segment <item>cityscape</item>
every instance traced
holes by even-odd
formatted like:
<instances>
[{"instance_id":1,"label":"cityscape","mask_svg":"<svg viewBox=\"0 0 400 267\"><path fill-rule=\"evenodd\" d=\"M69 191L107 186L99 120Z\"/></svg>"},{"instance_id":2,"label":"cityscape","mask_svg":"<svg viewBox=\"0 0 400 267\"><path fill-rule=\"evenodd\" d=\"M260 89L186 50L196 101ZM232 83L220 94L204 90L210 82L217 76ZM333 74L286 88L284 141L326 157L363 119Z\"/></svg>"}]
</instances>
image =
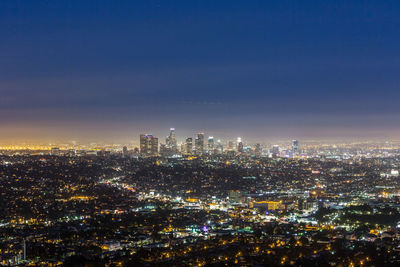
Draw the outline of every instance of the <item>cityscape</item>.
<instances>
[{"instance_id":1,"label":"cityscape","mask_svg":"<svg viewBox=\"0 0 400 267\"><path fill-rule=\"evenodd\" d=\"M115 145L87 147L70 144L57 147L25 148L1 148L0 185L1 198L0 247L2 265L69 266L91 265L126 266L134 265L155 266L183 265L194 266L259 266L295 265L300 266L372 266L397 265L400 260L400 189L398 184L400 165L400 141L368 142L354 142L335 144L289 140L278 145L252 144L239 137L231 141L224 141L202 132L181 140L176 139L175 128L171 128L164 141L150 134L141 134L138 138L139 146Z\"/></svg>"},{"instance_id":2,"label":"cityscape","mask_svg":"<svg viewBox=\"0 0 400 267\"><path fill-rule=\"evenodd\" d=\"M170 0L90 1L0 0L0 266L77 267L183 266L228 267L400 267L400 16L400 0L302 0L251 0Z\"/></svg>"}]
</instances>

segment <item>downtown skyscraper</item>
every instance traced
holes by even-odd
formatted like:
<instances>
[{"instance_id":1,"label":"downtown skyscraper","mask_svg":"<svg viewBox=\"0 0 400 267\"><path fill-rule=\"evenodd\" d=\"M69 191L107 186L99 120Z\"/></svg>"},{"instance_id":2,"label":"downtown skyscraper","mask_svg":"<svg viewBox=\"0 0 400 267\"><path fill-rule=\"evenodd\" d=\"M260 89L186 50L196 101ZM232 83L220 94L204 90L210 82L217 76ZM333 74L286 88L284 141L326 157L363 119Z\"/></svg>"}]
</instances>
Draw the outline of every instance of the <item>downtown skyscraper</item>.
<instances>
[{"instance_id":1,"label":"downtown skyscraper","mask_svg":"<svg viewBox=\"0 0 400 267\"><path fill-rule=\"evenodd\" d=\"M149 156L154 156L158 154L158 138L157 138L150 134L141 134L140 137L140 152L142 155Z\"/></svg>"},{"instance_id":2,"label":"downtown skyscraper","mask_svg":"<svg viewBox=\"0 0 400 267\"><path fill-rule=\"evenodd\" d=\"M185 150L186 154L190 155L191 153L192 155L193 149L193 138L190 137L186 139L185 146L186 149Z\"/></svg>"},{"instance_id":3,"label":"downtown skyscraper","mask_svg":"<svg viewBox=\"0 0 400 267\"><path fill-rule=\"evenodd\" d=\"M169 136L167 136L166 140L166 144L167 148L172 154L177 153L178 150L176 137L175 134L175 128L170 128L170 132Z\"/></svg>"},{"instance_id":4,"label":"downtown skyscraper","mask_svg":"<svg viewBox=\"0 0 400 267\"><path fill-rule=\"evenodd\" d=\"M198 133L196 138L195 141L195 151L197 155L200 155L204 153L204 133Z\"/></svg>"}]
</instances>

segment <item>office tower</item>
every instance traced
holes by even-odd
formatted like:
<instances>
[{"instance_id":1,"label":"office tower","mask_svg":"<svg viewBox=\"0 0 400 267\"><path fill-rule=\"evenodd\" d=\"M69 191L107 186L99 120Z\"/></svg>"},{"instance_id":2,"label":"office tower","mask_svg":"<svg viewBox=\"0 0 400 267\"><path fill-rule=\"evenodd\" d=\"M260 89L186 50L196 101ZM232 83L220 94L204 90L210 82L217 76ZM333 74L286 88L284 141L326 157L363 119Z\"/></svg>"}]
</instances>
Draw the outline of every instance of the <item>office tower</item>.
<instances>
[{"instance_id":1,"label":"office tower","mask_svg":"<svg viewBox=\"0 0 400 267\"><path fill-rule=\"evenodd\" d=\"M158 151L158 138L154 137L153 136L150 140L150 155L157 155Z\"/></svg>"},{"instance_id":2,"label":"office tower","mask_svg":"<svg viewBox=\"0 0 400 267\"><path fill-rule=\"evenodd\" d=\"M294 157L297 153L298 155L299 149L299 147L298 140L292 140L292 149L293 155Z\"/></svg>"},{"instance_id":3,"label":"office tower","mask_svg":"<svg viewBox=\"0 0 400 267\"><path fill-rule=\"evenodd\" d=\"M243 152L243 143L240 137L237 139L237 151L241 153Z\"/></svg>"},{"instance_id":4,"label":"office tower","mask_svg":"<svg viewBox=\"0 0 400 267\"><path fill-rule=\"evenodd\" d=\"M208 149L209 153L213 153L214 147L214 140L213 136L209 136L208 139Z\"/></svg>"},{"instance_id":5,"label":"office tower","mask_svg":"<svg viewBox=\"0 0 400 267\"><path fill-rule=\"evenodd\" d=\"M195 141L195 146L196 154L199 155L203 154L204 152L204 133L198 133L196 138Z\"/></svg>"},{"instance_id":6,"label":"office tower","mask_svg":"<svg viewBox=\"0 0 400 267\"><path fill-rule=\"evenodd\" d=\"M193 144L193 139L191 138L187 138L186 141L186 151L185 151L188 155L192 154Z\"/></svg>"},{"instance_id":7,"label":"office tower","mask_svg":"<svg viewBox=\"0 0 400 267\"><path fill-rule=\"evenodd\" d=\"M254 152L255 156L260 156L261 154L261 146L258 142L255 146L255 148Z\"/></svg>"},{"instance_id":8,"label":"office tower","mask_svg":"<svg viewBox=\"0 0 400 267\"><path fill-rule=\"evenodd\" d=\"M272 148L272 156L274 157L278 157L280 154L280 150L278 145L274 145Z\"/></svg>"},{"instance_id":9,"label":"office tower","mask_svg":"<svg viewBox=\"0 0 400 267\"><path fill-rule=\"evenodd\" d=\"M140 153L143 154L147 154L147 141L146 134L140 134Z\"/></svg>"},{"instance_id":10,"label":"office tower","mask_svg":"<svg viewBox=\"0 0 400 267\"><path fill-rule=\"evenodd\" d=\"M140 152L142 155L151 156L157 155L158 151L158 138L154 137L153 135L147 134L141 134L140 137Z\"/></svg>"},{"instance_id":11,"label":"office tower","mask_svg":"<svg viewBox=\"0 0 400 267\"><path fill-rule=\"evenodd\" d=\"M220 139L218 139L217 142L217 149L218 153L222 153L224 150L224 148L222 144Z\"/></svg>"},{"instance_id":12,"label":"office tower","mask_svg":"<svg viewBox=\"0 0 400 267\"><path fill-rule=\"evenodd\" d=\"M166 157L164 156L168 156L168 150L166 146L166 144L160 144L160 148L159 152L160 150L160 155Z\"/></svg>"},{"instance_id":13,"label":"office tower","mask_svg":"<svg viewBox=\"0 0 400 267\"><path fill-rule=\"evenodd\" d=\"M182 141L180 145L178 145L178 150L180 153L181 154L185 154L186 152L186 143Z\"/></svg>"},{"instance_id":14,"label":"office tower","mask_svg":"<svg viewBox=\"0 0 400 267\"><path fill-rule=\"evenodd\" d=\"M124 145L123 149L122 153L123 151L123 156L127 156L128 152L128 150L126 146L125 147Z\"/></svg>"},{"instance_id":15,"label":"office tower","mask_svg":"<svg viewBox=\"0 0 400 267\"><path fill-rule=\"evenodd\" d=\"M168 148L173 153L177 153L178 149L177 148L177 143L175 135L175 128L170 128L170 132L169 136L166 139L166 144Z\"/></svg>"}]
</instances>

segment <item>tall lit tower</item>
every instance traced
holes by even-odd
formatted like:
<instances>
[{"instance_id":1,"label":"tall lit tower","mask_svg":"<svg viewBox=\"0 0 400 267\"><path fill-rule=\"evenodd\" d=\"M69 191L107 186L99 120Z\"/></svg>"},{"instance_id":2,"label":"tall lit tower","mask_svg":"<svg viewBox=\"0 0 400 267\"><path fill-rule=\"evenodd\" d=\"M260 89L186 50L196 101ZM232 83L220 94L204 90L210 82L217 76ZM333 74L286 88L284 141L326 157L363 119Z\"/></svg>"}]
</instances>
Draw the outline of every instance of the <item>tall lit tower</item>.
<instances>
[{"instance_id":1,"label":"tall lit tower","mask_svg":"<svg viewBox=\"0 0 400 267\"><path fill-rule=\"evenodd\" d=\"M209 136L208 139L208 149L209 153L212 153L214 149L214 140L213 136Z\"/></svg>"},{"instance_id":2,"label":"tall lit tower","mask_svg":"<svg viewBox=\"0 0 400 267\"><path fill-rule=\"evenodd\" d=\"M153 156L158 154L158 138L151 136L150 141L149 139L150 155L152 155Z\"/></svg>"},{"instance_id":3,"label":"tall lit tower","mask_svg":"<svg viewBox=\"0 0 400 267\"><path fill-rule=\"evenodd\" d=\"M140 134L140 153L143 154L147 154L147 140L146 136L148 135L144 134Z\"/></svg>"},{"instance_id":4,"label":"tall lit tower","mask_svg":"<svg viewBox=\"0 0 400 267\"><path fill-rule=\"evenodd\" d=\"M293 156L298 154L299 152L299 145L298 140L292 140L292 148Z\"/></svg>"},{"instance_id":5,"label":"tall lit tower","mask_svg":"<svg viewBox=\"0 0 400 267\"><path fill-rule=\"evenodd\" d=\"M188 155L192 154L193 146L193 138L187 138L186 141L186 151L185 151Z\"/></svg>"},{"instance_id":6,"label":"tall lit tower","mask_svg":"<svg viewBox=\"0 0 400 267\"><path fill-rule=\"evenodd\" d=\"M239 136L237 139L237 151L241 153L242 151L243 153L243 143L241 138Z\"/></svg>"},{"instance_id":7,"label":"tall lit tower","mask_svg":"<svg viewBox=\"0 0 400 267\"><path fill-rule=\"evenodd\" d=\"M223 152L224 149L220 139L218 139L217 142L217 148L219 153Z\"/></svg>"},{"instance_id":8,"label":"tall lit tower","mask_svg":"<svg viewBox=\"0 0 400 267\"><path fill-rule=\"evenodd\" d=\"M278 157L280 154L280 149L278 145L273 145L272 150L272 156L274 157Z\"/></svg>"},{"instance_id":9,"label":"tall lit tower","mask_svg":"<svg viewBox=\"0 0 400 267\"><path fill-rule=\"evenodd\" d=\"M198 133L196 138L195 141L195 146L196 154L198 154L199 155L204 153L204 133Z\"/></svg>"},{"instance_id":10,"label":"tall lit tower","mask_svg":"<svg viewBox=\"0 0 400 267\"><path fill-rule=\"evenodd\" d=\"M258 142L255 146L254 152L255 154L255 156L260 156L261 154L262 148L261 150L261 146Z\"/></svg>"},{"instance_id":11,"label":"tall lit tower","mask_svg":"<svg viewBox=\"0 0 400 267\"><path fill-rule=\"evenodd\" d=\"M176 153L178 149L177 147L177 143L175 135L175 128L170 128L170 133L168 137L166 139L166 143L167 147L171 150L172 153Z\"/></svg>"},{"instance_id":12,"label":"tall lit tower","mask_svg":"<svg viewBox=\"0 0 400 267\"><path fill-rule=\"evenodd\" d=\"M151 156L157 155L158 151L158 138L154 137L153 135L147 134L141 134L140 137L140 152L142 155Z\"/></svg>"}]
</instances>

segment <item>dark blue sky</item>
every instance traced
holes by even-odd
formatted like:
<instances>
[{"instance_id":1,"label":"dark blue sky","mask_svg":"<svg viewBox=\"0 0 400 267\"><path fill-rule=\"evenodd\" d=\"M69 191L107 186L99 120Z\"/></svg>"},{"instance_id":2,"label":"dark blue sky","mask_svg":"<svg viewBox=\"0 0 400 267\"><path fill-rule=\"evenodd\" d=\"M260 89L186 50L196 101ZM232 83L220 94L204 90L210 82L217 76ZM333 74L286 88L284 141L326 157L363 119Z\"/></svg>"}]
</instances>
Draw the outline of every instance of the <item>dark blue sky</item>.
<instances>
[{"instance_id":1,"label":"dark blue sky","mask_svg":"<svg viewBox=\"0 0 400 267\"><path fill-rule=\"evenodd\" d=\"M216 136L224 137L241 135L250 139L265 140L272 138L399 138L400 54L400 1L284 1L76 1L13 1L2 0L0 4L0 122L2 126L0 136L4 139L32 139L36 138L134 140L139 132L150 132L164 136L170 127L177 127L178 137L202 130Z\"/></svg>"}]
</instances>

